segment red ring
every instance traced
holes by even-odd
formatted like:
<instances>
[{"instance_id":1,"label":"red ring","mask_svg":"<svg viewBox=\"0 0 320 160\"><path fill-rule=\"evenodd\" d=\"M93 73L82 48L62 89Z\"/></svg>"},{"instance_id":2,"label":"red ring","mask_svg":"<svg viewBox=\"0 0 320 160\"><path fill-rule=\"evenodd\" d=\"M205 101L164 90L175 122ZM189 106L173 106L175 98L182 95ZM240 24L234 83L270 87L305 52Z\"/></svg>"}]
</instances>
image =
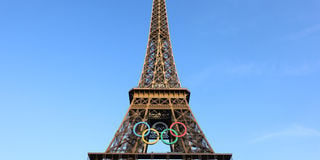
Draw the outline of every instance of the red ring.
<instances>
[{"instance_id":1,"label":"red ring","mask_svg":"<svg viewBox=\"0 0 320 160\"><path fill-rule=\"evenodd\" d=\"M187 127L185 126L186 125L180 122L175 122L171 124L170 129L171 129L172 129L172 128L175 124L179 124L184 125L182 126L186 129L185 130L183 134L179 136L174 134L172 131L172 130L170 130L170 133L175 137L180 137L184 136L187 132Z\"/></svg>"}]
</instances>

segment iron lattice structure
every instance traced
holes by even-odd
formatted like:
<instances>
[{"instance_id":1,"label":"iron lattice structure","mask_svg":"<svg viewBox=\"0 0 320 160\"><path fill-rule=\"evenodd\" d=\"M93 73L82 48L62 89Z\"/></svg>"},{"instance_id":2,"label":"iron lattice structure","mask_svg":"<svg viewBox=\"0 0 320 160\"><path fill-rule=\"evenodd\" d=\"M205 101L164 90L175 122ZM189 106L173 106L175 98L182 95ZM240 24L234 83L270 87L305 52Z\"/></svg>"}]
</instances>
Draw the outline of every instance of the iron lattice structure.
<instances>
[{"instance_id":1,"label":"iron lattice structure","mask_svg":"<svg viewBox=\"0 0 320 160\"><path fill-rule=\"evenodd\" d=\"M178 78L174 61L170 39L168 23L165 0L154 0L153 3L152 15L150 27L149 38L147 47L147 51L146 55L143 69L139 85L139 88L180 88L181 86Z\"/></svg>"},{"instance_id":2,"label":"iron lattice structure","mask_svg":"<svg viewBox=\"0 0 320 160\"><path fill-rule=\"evenodd\" d=\"M199 126L190 108L189 104L190 92L186 89L181 87L178 77L174 61L170 40L165 0L153 0L153 5L151 23L146 55L141 78L138 87L129 91L130 107L109 146L105 153L89 153L89 160L119 159L204 159L231 160L232 154L219 154L215 153L206 138ZM148 145L141 140L141 137L136 136L133 132L134 125L139 122L146 122L155 129L160 132L167 128L174 122L181 122L186 125L187 131L182 125L176 125L172 128L180 134L186 132L185 136L179 138L177 142L170 145L171 152L167 153L147 153ZM171 143L176 138L167 133L162 136ZM145 137L147 141L150 141L158 136L152 133ZM135 129L140 133L146 129L146 125L140 125Z\"/></svg>"}]
</instances>

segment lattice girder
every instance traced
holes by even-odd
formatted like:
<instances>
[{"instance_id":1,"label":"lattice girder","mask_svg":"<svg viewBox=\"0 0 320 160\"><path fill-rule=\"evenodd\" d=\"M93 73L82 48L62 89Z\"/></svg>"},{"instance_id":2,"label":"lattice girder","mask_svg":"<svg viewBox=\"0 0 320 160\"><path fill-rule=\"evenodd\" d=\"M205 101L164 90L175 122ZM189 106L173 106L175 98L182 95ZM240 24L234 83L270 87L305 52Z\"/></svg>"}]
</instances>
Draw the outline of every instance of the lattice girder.
<instances>
[{"instance_id":1,"label":"lattice girder","mask_svg":"<svg viewBox=\"0 0 320 160\"><path fill-rule=\"evenodd\" d=\"M141 77L139 84L139 88L179 88L181 87L176 70L172 50L170 39L165 0L154 0L153 3L152 15L150 29L149 37L144 65Z\"/></svg>"},{"instance_id":2,"label":"lattice girder","mask_svg":"<svg viewBox=\"0 0 320 160\"><path fill-rule=\"evenodd\" d=\"M170 145L171 152L192 153L214 153L212 149L196 121L192 113L188 103L190 94L189 90L183 89L141 89L137 88L130 91L130 99L131 103L130 108L121 125L114 137L107 150L107 152L114 153L147 153L147 149L148 145L143 143L140 137L133 134L133 125L140 121L148 122L151 126L157 122L161 122L168 126L174 122L181 122L185 124L188 129L186 135L178 139L177 143ZM185 131L182 125L176 125L174 128L180 135ZM142 124L139 128L138 126L136 131L141 132L147 128ZM147 141L156 138L154 135L146 136ZM173 136L166 135L163 137L173 140ZM163 128L161 129L157 128L160 133Z\"/></svg>"},{"instance_id":3,"label":"lattice girder","mask_svg":"<svg viewBox=\"0 0 320 160\"><path fill-rule=\"evenodd\" d=\"M126 159L198 159L231 160L232 154L218 154L214 152L197 122L190 108L189 104L190 92L186 89L182 88L179 80L174 61L170 39L166 6L166 0L153 0L153 4L150 28L146 54L140 80L137 88L132 89L129 93L130 107L107 149L104 153L89 153L89 160ZM144 143L141 138L134 134L133 130L134 125L139 122L146 122L153 128L160 132L167 128L174 122L181 122L186 126L187 130L181 125L174 125L173 129L180 135L186 131L185 135L178 138L177 142L169 146L171 152L165 153L148 153L148 144ZM134 130L140 134L148 127L144 125L140 125ZM158 136L152 132L144 138L149 142ZM162 136L171 142L176 138L168 132ZM162 143L160 140L158 143Z\"/></svg>"}]
</instances>

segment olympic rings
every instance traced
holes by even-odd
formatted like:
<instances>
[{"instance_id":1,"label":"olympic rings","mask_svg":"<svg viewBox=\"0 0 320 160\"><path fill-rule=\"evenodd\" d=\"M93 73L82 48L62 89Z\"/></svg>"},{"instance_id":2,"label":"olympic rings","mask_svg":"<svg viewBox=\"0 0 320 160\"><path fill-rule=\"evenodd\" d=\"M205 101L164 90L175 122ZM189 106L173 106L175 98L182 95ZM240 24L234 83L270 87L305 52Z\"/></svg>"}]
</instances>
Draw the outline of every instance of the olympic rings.
<instances>
[{"instance_id":1,"label":"olympic rings","mask_svg":"<svg viewBox=\"0 0 320 160\"><path fill-rule=\"evenodd\" d=\"M147 129L142 132L142 141L147 144L150 145L156 144L159 140L159 133L156 129L152 128L148 129ZM145 137L145 133L148 131L150 134L150 130L155 132L157 135L157 139L153 142L147 142L144 137Z\"/></svg>"},{"instance_id":2,"label":"olympic rings","mask_svg":"<svg viewBox=\"0 0 320 160\"><path fill-rule=\"evenodd\" d=\"M166 129L162 131L160 135L161 139L162 142L168 145L170 145L176 143L178 141L178 137L177 136L173 142L169 142L169 143L163 140L163 134L167 131L169 130L174 132L176 136L177 135L179 134L174 130L172 129Z\"/></svg>"},{"instance_id":3,"label":"olympic rings","mask_svg":"<svg viewBox=\"0 0 320 160\"><path fill-rule=\"evenodd\" d=\"M147 126L148 130L148 132L146 136L149 135L150 131L150 125L148 123L144 122L139 122L135 124L133 128L133 131L136 136L141 137L142 137L142 136L136 133L136 127L140 124L145 124Z\"/></svg>"},{"instance_id":4,"label":"olympic rings","mask_svg":"<svg viewBox=\"0 0 320 160\"><path fill-rule=\"evenodd\" d=\"M184 129L185 129L183 134L178 136L178 134L174 134L173 135L172 130L170 130L170 133L175 137L180 137L184 136L187 132L187 127L185 126L186 125L180 122L175 122L171 124L170 129L173 129L172 128L175 124L179 124L183 125Z\"/></svg>"},{"instance_id":5,"label":"olympic rings","mask_svg":"<svg viewBox=\"0 0 320 160\"><path fill-rule=\"evenodd\" d=\"M134 134L139 137L142 137L142 141L146 144L151 145L156 144L160 139L161 137L161 141L166 144L169 145L173 144L177 142L179 137L183 137L187 132L187 128L184 123L179 122L175 122L171 124L170 128L169 129L165 122L157 122L151 127L156 127L157 124L161 124L165 126L166 130L165 128L159 135L159 131L158 131L155 129L150 127L150 125L146 122L139 122L134 125L133 130ZM163 134L168 131L169 130L171 134L175 137L176 137L174 141L170 142L166 142L164 139ZM179 124L183 125L184 129L184 133L182 135L178 135L177 131L173 129L172 129L175 124ZM145 136L148 136L152 130L154 132L158 135L157 136L156 140L152 142L148 142L145 138ZM147 129L143 131L141 135L137 134L136 131L136 127L140 124L145 124L147 127Z\"/></svg>"}]
</instances>

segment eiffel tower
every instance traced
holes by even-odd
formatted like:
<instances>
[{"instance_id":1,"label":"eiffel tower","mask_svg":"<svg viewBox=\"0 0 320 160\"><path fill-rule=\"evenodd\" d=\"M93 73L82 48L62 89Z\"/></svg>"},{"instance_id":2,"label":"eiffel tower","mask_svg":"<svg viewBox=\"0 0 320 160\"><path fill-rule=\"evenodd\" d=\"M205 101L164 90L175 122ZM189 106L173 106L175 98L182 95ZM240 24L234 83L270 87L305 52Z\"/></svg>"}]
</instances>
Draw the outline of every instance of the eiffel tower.
<instances>
[{"instance_id":1,"label":"eiffel tower","mask_svg":"<svg viewBox=\"0 0 320 160\"><path fill-rule=\"evenodd\" d=\"M228 160L232 159L232 154L223 154L215 153L206 138L199 126L189 106L190 91L186 88L182 88L178 77L171 46L167 17L166 4L166 0L153 0L152 16L146 55L140 81L138 87L134 88L129 91L130 106L120 126L106 151L102 153L89 153L88 155L90 160L123 159L199 159ZM157 143L162 142L170 146L171 152L165 153L147 153L148 146Z\"/></svg>"}]
</instances>

